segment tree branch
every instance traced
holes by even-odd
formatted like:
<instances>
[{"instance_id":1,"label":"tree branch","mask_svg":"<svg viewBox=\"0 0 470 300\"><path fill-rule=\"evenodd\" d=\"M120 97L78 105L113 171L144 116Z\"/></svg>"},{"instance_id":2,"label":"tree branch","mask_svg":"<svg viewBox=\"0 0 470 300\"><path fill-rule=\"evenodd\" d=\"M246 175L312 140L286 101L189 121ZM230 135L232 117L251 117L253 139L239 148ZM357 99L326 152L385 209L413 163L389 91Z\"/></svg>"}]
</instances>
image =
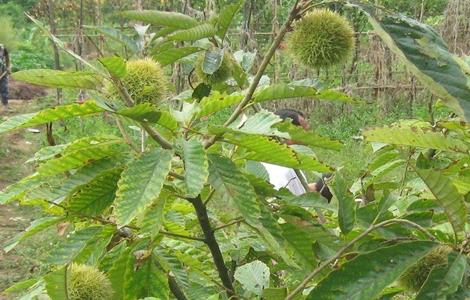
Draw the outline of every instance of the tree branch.
<instances>
[{"instance_id":1,"label":"tree branch","mask_svg":"<svg viewBox=\"0 0 470 300\"><path fill-rule=\"evenodd\" d=\"M242 218L238 218L240 219L236 219L228 223L214 228L213 231L214 232L218 230L220 230L224 228L228 227L232 225L238 224L244 221L244 219Z\"/></svg>"},{"instance_id":2,"label":"tree branch","mask_svg":"<svg viewBox=\"0 0 470 300\"><path fill-rule=\"evenodd\" d=\"M225 123L224 126L228 126L239 117L239 116L243 111L245 107L251 100L268 65L275 52L278 48L289 29L292 23L296 18L301 8L299 5L300 0L296 0L289 14L287 19L283 25L279 33L274 40L271 45L259 67L255 76L252 81L244 98L238 105L235 110L229 118ZM214 144L218 137L219 136L215 135L208 140L205 144L205 148L209 148L213 144Z\"/></svg>"},{"instance_id":3,"label":"tree branch","mask_svg":"<svg viewBox=\"0 0 470 300\"><path fill-rule=\"evenodd\" d=\"M171 149L173 148L171 143L169 142L162 136L153 128L148 124L144 123L139 123L142 127L149 135L153 139L158 143L160 144L162 148L167 149ZM123 85L121 80L113 76L112 75L111 79L118 90L120 94L123 98L127 106L131 107L135 104L132 98L129 94L127 90Z\"/></svg>"},{"instance_id":4,"label":"tree branch","mask_svg":"<svg viewBox=\"0 0 470 300\"><path fill-rule=\"evenodd\" d=\"M345 252L358 241L366 236L373 231L380 228L396 223L400 223L414 227L419 230L423 232L430 240L434 240L436 238L432 235L425 229L421 226L415 223L405 219L390 219L392 220L387 220L375 225L372 225L366 230L348 243L337 252L334 256L329 259L325 261L308 275L285 299L286 300L291 300L306 287L309 282L326 267L333 262L342 256L344 252Z\"/></svg>"},{"instance_id":5,"label":"tree branch","mask_svg":"<svg viewBox=\"0 0 470 300\"><path fill-rule=\"evenodd\" d=\"M191 202L195 209L199 223L201 227L205 237L205 241L210 251L217 269L220 278L225 289L226 289L227 295L230 299L235 299L239 298L235 294L233 285L229 275L228 270L226 266L218 243L215 238L214 231L210 223L209 218L206 208L199 195L198 197L188 200Z\"/></svg>"},{"instance_id":6,"label":"tree branch","mask_svg":"<svg viewBox=\"0 0 470 300\"><path fill-rule=\"evenodd\" d=\"M188 299L184 293L178 285L174 277L170 275L168 275L168 282L170 290L173 294L177 300L188 300Z\"/></svg>"},{"instance_id":7,"label":"tree branch","mask_svg":"<svg viewBox=\"0 0 470 300\"><path fill-rule=\"evenodd\" d=\"M160 230L160 232L161 234L173 237L182 238L192 240L198 241L205 242L205 239L203 238L201 238L189 236L173 233L162 230Z\"/></svg>"}]
</instances>

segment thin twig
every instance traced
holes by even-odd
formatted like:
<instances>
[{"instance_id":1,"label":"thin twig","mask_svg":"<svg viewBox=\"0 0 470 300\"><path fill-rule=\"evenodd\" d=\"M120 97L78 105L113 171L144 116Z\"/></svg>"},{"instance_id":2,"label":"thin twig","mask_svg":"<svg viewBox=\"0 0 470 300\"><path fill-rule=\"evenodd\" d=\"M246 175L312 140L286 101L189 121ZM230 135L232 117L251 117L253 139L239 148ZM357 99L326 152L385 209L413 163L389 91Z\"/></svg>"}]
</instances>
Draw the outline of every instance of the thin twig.
<instances>
[{"instance_id":1,"label":"thin twig","mask_svg":"<svg viewBox=\"0 0 470 300\"><path fill-rule=\"evenodd\" d=\"M203 238L189 236L173 233L162 230L160 230L160 232L161 234L173 237L183 238L186 239L198 241L205 242L205 239Z\"/></svg>"},{"instance_id":2,"label":"thin twig","mask_svg":"<svg viewBox=\"0 0 470 300\"><path fill-rule=\"evenodd\" d=\"M173 148L171 143L166 140L162 135L147 123L140 123L140 124L149 135L151 137L165 149L171 149ZM127 90L124 86L121 80L113 76L112 75L111 79L126 103L127 106L131 107L135 104L132 98L129 94Z\"/></svg>"},{"instance_id":3,"label":"thin twig","mask_svg":"<svg viewBox=\"0 0 470 300\"><path fill-rule=\"evenodd\" d=\"M126 142L134 151L138 153L139 151L139 150L132 142L128 134L123 126L121 121L118 116L115 116L115 121L121 134Z\"/></svg>"},{"instance_id":4,"label":"thin twig","mask_svg":"<svg viewBox=\"0 0 470 300\"><path fill-rule=\"evenodd\" d=\"M168 274L168 283L170 290L177 300L186 300L188 299L182 290L179 286L177 282L174 277Z\"/></svg>"},{"instance_id":5,"label":"thin twig","mask_svg":"<svg viewBox=\"0 0 470 300\"><path fill-rule=\"evenodd\" d=\"M185 177L184 176L171 171L170 170L169 175L177 179L184 181L185 179Z\"/></svg>"},{"instance_id":6,"label":"thin twig","mask_svg":"<svg viewBox=\"0 0 470 300\"><path fill-rule=\"evenodd\" d=\"M409 154L406 162L405 169L402 180L400 186L400 196L404 195L403 194L405 181L408 174L410 163L412 157L414 153L414 149L410 147Z\"/></svg>"},{"instance_id":7,"label":"thin twig","mask_svg":"<svg viewBox=\"0 0 470 300\"><path fill-rule=\"evenodd\" d=\"M82 214L78 212L69 211L66 207L60 204L55 203L51 201L45 200L48 203L55 206L62 208L66 213L76 217L87 219L90 219L98 222L102 224L112 225L119 229L120 225L114 222L105 219L100 217L96 217ZM162 230L158 231L163 235L174 237L175 237L198 241L205 242L205 239L203 238L188 236L169 232ZM140 228L135 226L129 225L128 225L127 225L121 227L124 227L135 230L140 230Z\"/></svg>"},{"instance_id":8,"label":"thin twig","mask_svg":"<svg viewBox=\"0 0 470 300\"><path fill-rule=\"evenodd\" d=\"M306 287L309 282L326 267L336 260L342 256L345 251L346 251L358 241L365 237L370 233L375 230L392 224L399 223L405 224L415 228L419 230L425 234L430 240L435 240L435 237L431 234L423 227L415 223L405 219L390 219L375 225L371 225L370 227L348 243L343 247L332 257L324 262L307 276L284 300L291 300Z\"/></svg>"},{"instance_id":9,"label":"thin twig","mask_svg":"<svg viewBox=\"0 0 470 300\"><path fill-rule=\"evenodd\" d=\"M204 203L204 206L207 206L208 203L211 199L215 193L215 189L212 189L206 199Z\"/></svg>"},{"instance_id":10,"label":"thin twig","mask_svg":"<svg viewBox=\"0 0 470 300\"><path fill-rule=\"evenodd\" d=\"M221 229L228 227L235 224L240 224L238 223L244 222L244 219L242 218L238 218L240 219L236 219L226 224L222 225L218 227L215 227L213 230L214 232Z\"/></svg>"}]
</instances>

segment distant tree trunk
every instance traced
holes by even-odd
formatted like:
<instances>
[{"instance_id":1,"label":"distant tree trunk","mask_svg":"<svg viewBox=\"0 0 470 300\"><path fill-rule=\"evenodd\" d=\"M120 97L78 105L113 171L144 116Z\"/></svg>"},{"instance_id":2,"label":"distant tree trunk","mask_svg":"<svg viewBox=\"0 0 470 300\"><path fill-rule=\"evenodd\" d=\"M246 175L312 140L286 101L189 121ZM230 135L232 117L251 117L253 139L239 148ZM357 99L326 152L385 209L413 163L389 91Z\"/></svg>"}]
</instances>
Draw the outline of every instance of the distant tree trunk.
<instances>
[{"instance_id":1,"label":"distant tree trunk","mask_svg":"<svg viewBox=\"0 0 470 300\"><path fill-rule=\"evenodd\" d=\"M136 0L135 3L135 9L137 10L141 10L143 9L142 2L141 0Z\"/></svg>"},{"instance_id":2,"label":"distant tree trunk","mask_svg":"<svg viewBox=\"0 0 470 300\"><path fill-rule=\"evenodd\" d=\"M56 36L57 30L55 20L55 5L54 0L47 0L47 11L48 21L50 28L51 33ZM51 43L53 48L54 58L54 69L61 70L60 57L60 53L58 47L55 42L51 38ZM48 123L46 126L46 135L49 146L54 146L56 143L53 136L53 132L52 123ZM56 105L60 105L62 101L62 89L56 89Z\"/></svg>"},{"instance_id":3,"label":"distant tree trunk","mask_svg":"<svg viewBox=\"0 0 470 300\"><path fill-rule=\"evenodd\" d=\"M279 0L273 0L273 23L272 27L273 37L274 38L278 35L280 25L278 19L278 10ZM279 56L278 58L277 51L276 51L273 57L274 73L274 77L273 79L274 83L278 82L279 80L279 71L281 66Z\"/></svg>"},{"instance_id":4,"label":"distant tree trunk","mask_svg":"<svg viewBox=\"0 0 470 300\"><path fill-rule=\"evenodd\" d=\"M96 17L95 21L97 26L100 27L104 26L103 25L102 3L102 0L97 0L96 7ZM98 47L100 52L103 53L104 53L104 35L101 33L99 33L98 36Z\"/></svg>"},{"instance_id":5,"label":"distant tree trunk","mask_svg":"<svg viewBox=\"0 0 470 300\"><path fill-rule=\"evenodd\" d=\"M55 20L55 9L54 0L48 0L47 3L47 10L48 21L50 28L51 33L56 36L57 30ZM54 58L54 69L59 70L63 69L62 68L60 62L60 54L59 49L55 42L51 39L51 43L53 48ZM61 103L62 95L62 91L61 89L57 89L56 100L58 105L59 104Z\"/></svg>"},{"instance_id":6,"label":"distant tree trunk","mask_svg":"<svg viewBox=\"0 0 470 300\"><path fill-rule=\"evenodd\" d=\"M253 5L253 0L248 0L250 1L246 1L244 5L243 16L242 34L241 36L240 47L242 50L246 50L249 38L250 38L250 27L252 12L254 4Z\"/></svg>"}]
</instances>

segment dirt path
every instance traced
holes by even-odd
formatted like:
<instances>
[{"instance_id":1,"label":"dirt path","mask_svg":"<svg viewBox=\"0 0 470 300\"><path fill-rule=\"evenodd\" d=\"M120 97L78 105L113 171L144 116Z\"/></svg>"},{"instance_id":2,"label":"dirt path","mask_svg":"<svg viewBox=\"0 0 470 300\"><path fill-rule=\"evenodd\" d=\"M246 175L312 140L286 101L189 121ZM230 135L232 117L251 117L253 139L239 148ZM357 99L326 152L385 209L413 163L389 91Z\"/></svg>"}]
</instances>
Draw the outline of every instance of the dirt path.
<instances>
[{"instance_id":1,"label":"dirt path","mask_svg":"<svg viewBox=\"0 0 470 300\"><path fill-rule=\"evenodd\" d=\"M28 277L40 267L36 261L32 249L26 249L14 250L8 253L3 252L3 247L8 241L27 227L33 219L35 212L30 208L19 207L16 205L13 204L0 206L0 300L8 299L7 295L2 295L1 293L5 288L18 281ZM3 190L5 187L32 172L32 165L25 164L25 161L34 154L38 147L38 142L41 138L40 134L31 133L26 131L15 132L0 136L0 190ZM27 112L35 109L36 103L33 101L11 100L9 105L16 112L6 115L10 116ZM0 122L3 122L5 115L0 115Z\"/></svg>"}]
</instances>

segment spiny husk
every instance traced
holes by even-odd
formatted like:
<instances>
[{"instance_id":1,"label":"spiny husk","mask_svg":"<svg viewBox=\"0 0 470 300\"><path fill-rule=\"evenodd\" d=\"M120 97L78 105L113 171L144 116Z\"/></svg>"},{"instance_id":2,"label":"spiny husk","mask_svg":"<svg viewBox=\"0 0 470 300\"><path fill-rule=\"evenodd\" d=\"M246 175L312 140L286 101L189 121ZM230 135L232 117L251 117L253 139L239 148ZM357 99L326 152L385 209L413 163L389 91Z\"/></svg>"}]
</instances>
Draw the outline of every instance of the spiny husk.
<instances>
[{"instance_id":1,"label":"spiny husk","mask_svg":"<svg viewBox=\"0 0 470 300\"><path fill-rule=\"evenodd\" d=\"M343 17L336 13L327 9L320 9L312 11L295 23L293 32L289 35L287 43L289 51L298 62L304 65L315 69L326 68L346 62L353 52L354 46L354 32L348 21Z\"/></svg>"},{"instance_id":2,"label":"spiny husk","mask_svg":"<svg viewBox=\"0 0 470 300\"><path fill-rule=\"evenodd\" d=\"M129 94L136 104L149 102L156 105L164 99L168 92L168 86L169 82L164 73L159 63L150 58L146 58L127 62L127 74L121 79L125 88L126 88ZM108 96L116 98L116 97L120 98L119 94L114 86L108 86Z\"/></svg>"},{"instance_id":3,"label":"spiny husk","mask_svg":"<svg viewBox=\"0 0 470 300\"><path fill-rule=\"evenodd\" d=\"M72 264L70 267L70 274L67 288L68 292L69 300L111 300L113 295L111 283L104 273L100 271L96 268L91 266L76 264Z\"/></svg>"},{"instance_id":4,"label":"spiny husk","mask_svg":"<svg viewBox=\"0 0 470 300\"><path fill-rule=\"evenodd\" d=\"M417 292L421 288L428 276L432 269L436 266L448 263L447 255L453 250L447 246L440 246L432 251L426 256L418 261L415 265L411 266L400 278L399 281L402 286L408 290Z\"/></svg>"}]
</instances>

